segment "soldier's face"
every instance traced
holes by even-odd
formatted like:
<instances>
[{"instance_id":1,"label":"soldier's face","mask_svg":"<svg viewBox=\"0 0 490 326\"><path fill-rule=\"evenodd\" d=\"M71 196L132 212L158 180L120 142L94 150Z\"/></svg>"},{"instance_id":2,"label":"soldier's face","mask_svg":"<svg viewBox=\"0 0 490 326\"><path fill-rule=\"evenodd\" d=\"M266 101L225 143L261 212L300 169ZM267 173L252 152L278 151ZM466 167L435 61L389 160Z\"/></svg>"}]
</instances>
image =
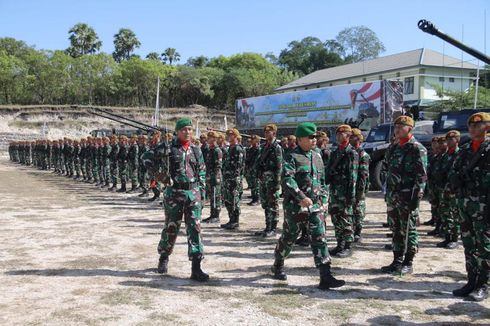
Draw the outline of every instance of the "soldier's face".
<instances>
[{"instance_id":1,"label":"soldier's face","mask_svg":"<svg viewBox=\"0 0 490 326\"><path fill-rule=\"evenodd\" d=\"M275 132L271 130L266 130L264 134L265 134L265 138L269 141L272 141L275 137L276 132L275 134Z\"/></svg>"},{"instance_id":2,"label":"soldier's face","mask_svg":"<svg viewBox=\"0 0 490 326\"><path fill-rule=\"evenodd\" d=\"M209 145L214 145L216 142L216 138L214 137L208 137L207 142Z\"/></svg>"},{"instance_id":3,"label":"soldier's face","mask_svg":"<svg viewBox=\"0 0 490 326\"><path fill-rule=\"evenodd\" d=\"M441 141L443 142L439 142L438 145L440 152L443 153L446 151L448 146L447 147L447 142L445 141Z\"/></svg>"},{"instance_id":4,"label":"soldier's face","mask_svg":"<svg viewBox=\"0 0 490 326\"><path fill-rule=\"evenodd\" d=\"M397 139L406 138L408 137L412 129L412 127L404 125L398 124L396 124L394 128L394 132L395 136Z\"/></svg>"},{"instance_id":5,"label":"soldier's face","mask_svg":"<svg viewBox=\"0 0 490 326\"><path fill-rule=\"evenodd\" d=\"M298 138L297 137L298 143L298 144L303 151L308 151L315 147L316 143L316 138L302 137Z\"/></svg>"},{"instance_id":6,"label":"soldier's face","mask_svg":"<svg viewBox=\"0 0 490 326\"><path fill-rule=\"evenodd\" d=\"M180 141L185 141L183 142L191 141L192 139L193 134L193 130L192 126L186 126L177 131L177 136Z\"/></svg>"},{"instance_id":7,"label":"soldier's face","mask_svg":"<svg viewBox=\"0 0 490 326\"><path fill-rule=\"evenodd\" d=\"M348 142L351 134L347 132L340 132L336 133L336 139L338 144L342 144Z\"/></svg>"},{"instance_id":8,"label":"soldier's face","mask_svg":"<svg viewBox=\"0 0 490 326\"><path fill-rule=\"evenodd\" d=\"M357 147L360 146L361 142L359 138L359 137L352 135L350 138L350 143L353 147Z\"/></svg>"},{"instance_id":9,"label":"soldier's face","mask_svg":"<svg viewBox=\"0 0 490 326\"><path fill-rule=\"evenodd\" d=\"M486 133L487 125L487 124L479 122L480 123L470 123L468 127L469 132L471 139L476 139L476 140L484 138Z\"/></svg>"}]
</instances>

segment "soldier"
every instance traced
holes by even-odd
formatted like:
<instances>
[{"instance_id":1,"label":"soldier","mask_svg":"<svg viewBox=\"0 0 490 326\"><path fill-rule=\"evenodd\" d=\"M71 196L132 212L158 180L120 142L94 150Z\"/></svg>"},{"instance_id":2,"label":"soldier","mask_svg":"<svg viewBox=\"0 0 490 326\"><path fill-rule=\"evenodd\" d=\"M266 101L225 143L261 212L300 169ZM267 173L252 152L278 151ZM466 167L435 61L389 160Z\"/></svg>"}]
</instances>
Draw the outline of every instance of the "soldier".
<instances>
[{"instance_id":1,"label":"soldier","mask_svg":"<svg viewBox=\"0 0 490 326\"><path fill-rule=\"evenodd\" d=\"M173 184L166 189L164 198L165 216L165 222L158 247L159 258L158 273L167 273L169 256L172 252L180 227L183 215L187 231L188 255L192 263L191 279L202 282L209 280L209 275L203 272L201 268L201 261L203 257L203 246L200 231L202 196L205 189L205 166L202 154L199 147L192 144L193 126L190 118L181 118L176 123L176 129L177 137L169 144L169 173Z\"/></svg>"},{"instance_id":2,"label":"soldier","mask_svg":"<svg viewBox=\"0 0 490 326\"><path fill-rule=\"evenodd\" d=\"M286 137L282 137L280 141L280 144L283 150L283 154L287 152L288 152L288 138Z\"/></svg>"},{"instance_id":3,"label":"soldier","mask_svg":"<svg viewBox=\"0 0 490 326\"><path fill-rule=\"evenodd\" d=\"M428 177L427 185L428 191L428 199L431 206L431 219L423 223L423 225L435 225L437 220L439 220L437 216L438 212L437 211L437 206L438 198L436 198L434 190L435 185L431 183L433 182L432 171L434 171L433 167L435 166L436 158L438 154L438 138L440 137L434 136L431 141L431 152L428 156L428 167L427 171Z\"/></svg>"},{"instance_id":4,"label":"soldier","mask_svg":"<svg viewBox=\"0 0 490 326\"><path fill-rule=\"evenodd\" d=\"M490 272L490 141L490 137L486 137L486 131L490 126L490 114L483 112L472 114L468 121L468 128L471 141L462 145L460 150L455 159L449 178L457 197L457 201L461 218L461 231L465 257L465 265L467 273L468 281L462 288L453 291L453 295L460 297L468 297L475 301L482 301L488 297L488 291L487 284Z\"/></svg>"},{"instance_id":5,"label":"soldier","mask_svg":"<svg viewBox=\"0 0 490 326\"><path fill-rule=\"evenodd\" d=\"M349 141L352 134L352 128L348 125L340 125L336 130L336 138L338 147L331 152L331 156L327 166L325 179L327 185L330 185L330 194L328 210L335 228L335 235L337 242L337 246L330 251L330 255L336 256L340 258L344 258L348 257L352 254L351 247L353 240L353 207L356 197L356 187L358 175L359 156L356 150L350 145Z\"/></svg>"},{"instance_id":6,"label":"soldier","mask_svg":"<svg viewBox=\"0 0 490 326\"><path fill-rule=\"evenodd\" d=\"M206 184L208 191L208 196L210 200L210 217L203 220L204 223L215 223L219 222L219 218L221 207L222 178L223 157L222 152L217 143L218 133L214 131L211 131L207 133L208 151L205 162L206 168Z\"/></svg>"},{"instance_id":7,"label":"soldier","mask_svg":"<svg viewBox=\"0 0 490 326\"><path fill-rule=\"evenodd\" d=\"M86 138L81 138L80 143L80 155L79 153L80 161L80 168L82 176L82 180L85 181L86 181L88 177L86 168L87 164L86 162L87 160L87 143Z\"/></svg>"},{"instance_id":8,"label":"soldier","mask_svg":"<svg viewBox=\"0 0 490 326\"><path fill-rule=\"evenodd\" d=\"M262 207L265 211L266 226L264 230L255 233L255 235L260 235L264 237L275 236L277 224L279 220L279 198L283 158L283 150L276 138L277 128L276 124L267 124L264 128L266 143L260 146L259 154L255 163L255 167L259 181L260 187L260 194Z\"/></svg>"},{"instance_id":9,"label":"soldier","mask_svg":"<svg viewBox=\"0 0 490 326\"><path fill-rule=\"evenodd\" d=\"M90 183L93 181L92 168L92 161L93 139L91 136L87 136L86 148L85 153L85 168L87 175L87 177L86 182Z\"/></svg>"},{"instance_id":10,"label":"soldier","mask_svg":"<svg viewBox=\"0 0 490 326\"><path fill-rule=\"evenodd\" d=\"M200 135L199 139L200 143L201 151L203 155L204 160L206 161L208 152L209 152L209 147L207 139L207 135L203 133L203 134Z\"/></svg>"},{"instance_id":11,"label":"soldier","mask_svg":"<svg viewBox=\"0 0 490 326\"><path fill-rule=\"evenodd\" d=\"M259 184L257 176L257 172L254 167L259 154L260 138L258 135L251 135L250 141L250 145L246 151L245 160L245 175L247 178L247 184L251 191L251 197L252 199L250 203L247 204L250 206L256 206L260 204L259 199L259 195L260 191Z\"/></svg>"},{"instance_id":12,"label":"soldier","mask_svg":"<svg viewBox=\"0 0 490 326\"><path fill-rule=\"evenodd\" d=\"M413 272L413 260L418 248L418 236L416 228L416 221L418 214L419 203L423 195L427 178L427 152L424 146L419 143L411 133L414 126L413 118L406 116L399 116L394 123L394 134L397 140L390 145L386 152L384 161L383 174L386 181L386 197L388 213L391 220L393 233L392 238L393 253L394 257L393 262L389 265L382 267L381 270L386 273L396 273L402 275Z\"/></svg>"},{"instance_id":13,"label":"soldier","mask_svg":"<svg viewBox=\"0 0 490 326\"><path fill-rule=\"evenodd\" d=\"M130 137L130 144L128 152L128 177L131 181L131 189L126 192L128 193L133 193L137 191L138 186L137 173L138 169L139 149L137 143L137 136Z\"/></svg>"},{"instance_id":14,"label":"soldier","mask_svg":"<svg viewBox=\"0 0 490 326\"><path fill-rule=\"evenodd\" d=\"M284 221L282 234L275 248L275 261L272 267L273 278L286 281L287 277L284 271L284 261L288 256L303 224L307 224L312 236L312 249L315 265L320 271L320 281L319 288L323 290L340 287L344 285L346 281L334 279L330 270L331 260L327 246L324 216L322 212L323 206L321 198L324 194L322 184L324 168L321 156L312 150L316 133L316 125L310 122L305 122L298 125L295 134L299 145L288 157L283 169L282 188L284 192Z\"/></svg>"},{"instance_id":15,"label":"soldier","mask_svg":"<svg viewBox=\"0 0 490 326\"><path fill-rule=\"evenodd\" d=\"M73 177L74 173L74 151L73 140L68 138L67 139L67 143L65 147L65 159L67 163L66 165L67 167L67 177Z\"/></svg>"},{"instance_id":16,"label":"soldier","mask_svg":"<svg viewBox=\"0 0 490 326\"><path fill-rule=\"evenodd\" d=\"M150 188L153 193L153 197L147 200L152 202L159 198L161 192L160 188L160 184L157 178L157 174L160 173L160 168L161 164L168 157L168 153L166 153L167 148L165 139L161 143L161 135L160 131L156 131L152 136L150 143L150 149L153 154L153 164L152 169L149 169L150 175ZM160 155L160 159L157 159L157 152L159 152L163 155ZM164 136L167 139L169 139L168 133ZM160 161L160 164L156 163Z\"/></svg>"},{"instance_id":17,"label":"soldier","mask_svg":"<svg viewBox=\"0 0 490 326\"><path fill-rule=\"evenodd\" d=\"M297 147L296 138L294 135L289 135L288 138L288 148L286 152L284 152L284 158L286 161L286 156L291 152Z\"/></svg>"},{"instance_id":18,"label":"soldier","mask_svg":"<svg viewBox=\"0 0 490 326\"><path fill-rule=\"evenodd\" d=\"M117 192L122 193L127 191L126 187L127 179L128 152L129 150L128 142L128 138L124 135L119 137L119 150L117 159L118 163L119 176L121 183L121 188L115 192Z\"/></svg>"},{"instance_id":19,"label":"soldier","mask_svg":"<svg viewBox=\"0 0 490 326\"><path fill-rule=\"evenodd\" d=\"M355 198L353 208L353 218L354 238L354 242L361 242L361 233L365 216L366 205L365 200L366 195L369 190L369 173L370 157L361 146L363 140L363 136L360 129L354 128L353 127L350 139L350 144L357 152L359 156L359 160L358 177L357 175Z\"/></svg>"},{"instance_id":20,"label":"soldier","mask_svg":"<svg viewBox=\"0 0 490 326\"><path fill-rule=\"evenodd\" d=\"M80 155L81 151L80 143L78 140L74 140L73 143L73 147L74 149L73 154L74 170L75 174L73 178L75 180L80 179L81 175L81 165L80 167L81 161Z\"/></svg>"},{"instance_id":21,"label":"soldier","mask_svg":"<svg viewBox=\"0 0 490 326\"><path fill-rule=\"evenodd\" d=\"M244 165L244 150L242 146L239 142L240 134L237 129L233 128L226 131L227 138L230 145L227 155L223 163L223 179L224 201L229 217L229 222L220 226L223 228L231 230L239 227L240 206L240 202L243 191L242 181Z\"/></svg>"},{"instance_id":22,"label":"soldier","mask_svg":"<svg viewBox=\"0 0 490 326\"><path fill-rule=\"evenodd\" d=\"M143 161L143 154L151 150L148 144L148 140L146 135L141 135L138 142L139 150L138 148L139 153L138 174L138 178L139 186L143 192L137 196L140 197L147 197L148 195L149 178L147 169Z\"/></svg>"},{"instance_id":23,"label":"soldier","mask_svg":"<svg viewBox=\"0 0 490 326\"><path fill-rule=\"evenodd\" d=\"M447 133L444 139L447 146L447 151L441 159L440 170L440 184L441 192L439 212L441 219L442 229L445 236L445 240L437 244L437 247L449 249L454 249L458 247L459 227L459 214L455 194L451 186L448 178L456 157L459 151L460 132L456 130L452 130Z\"/></svg>"},{"instance_id":24,"label":"soldier","mask_svg":"<svg viewBox=\"0 0 490 326\"><path fill-rule=\"evenodd\" d=\"M116 135L111 135L110 137L110 141L111 151L109 155L110 165L110 174L112 185L108 190L109 191L116 191L117 189L117 183L119 171L118 170L118 164L119 146L118 142L117 137Z\"/></svg>"},{"instance_id":25,"label":"soldier","mask_svg":"<svg viewBox=\"0 0 490 326\"><path fill-rule=\"evenodd\" d=\"M109 187L110 183L111 174L110 173L110 169L111 161L110 159L112 148L110 144L110 140L109 138L104 136L102 138L101 155L100 168L102 172L101 187L101 188L108 187Z\"/></svg>"},{"instance_id":26,"label":"soldier","mask_svg":"<svg viewBox=\"0 0 490 326\"><path fill-rule=\"evenodd\" d=\"M441 137L433 137L431 145L433 152L431 155L427 170L429 186L429 200L431 204L431 211L433 222L435 226L433 230L428 232L427 235L438 236L441 232L441 227L442 223L441 221L440 210L441 188L437 181L438 176L436 175L439 171L442 158L445 153L446 149L440 146L444 143L439 141Z\"/></svg>"}]
</instances>

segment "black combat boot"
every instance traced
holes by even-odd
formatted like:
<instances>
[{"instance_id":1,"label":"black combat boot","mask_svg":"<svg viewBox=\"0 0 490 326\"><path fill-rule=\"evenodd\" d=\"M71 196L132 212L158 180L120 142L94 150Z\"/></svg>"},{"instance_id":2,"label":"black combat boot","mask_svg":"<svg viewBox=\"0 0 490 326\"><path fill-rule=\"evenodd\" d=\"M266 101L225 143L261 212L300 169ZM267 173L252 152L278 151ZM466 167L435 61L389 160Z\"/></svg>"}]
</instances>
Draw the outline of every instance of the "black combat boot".
<instances>
[{"instance_id":1,"label":"black combat boot","mask_svg":"<svg viewBox=\"0 0 490 326\"><path fill-rule=\"evenodd\" d=\"M338 252L342 251L345 245L345 241L341 240L337 240L337 246L334 248L329 250L329 254L332 256L335 256Z\"/></svg>"},{"instance_id":2,"label":"black combat boot","mask_svg":"<svg viewBox=\"0 0 490 326\"><path fill-rule=\"evenodd\" d=\"M124 182L121 183L121 188L115 192L122 193L126 192L127 188L126 190L126 183Z\"/></svg>"},{"instance_id":3,"label":"black combat boot","mask_svg":"<svg viewBox=\"0 0 490 326\"><path fill-rule=\"evenodd\" d=\"M137 191L137 186L136 184L132 184L131 187L132 188L125 192L128 193L133 193Z\"/></svg>"},{"instance_id":4,"label":"black combat boot","mask_svg":"<svg viewBox=\"0 0 490 326\"><path fill-rule=\"evenodd\" d=\"M148 196L148 192L147 189L143 189L143 192L142 193L137 196L139 197L144 197Z\"/></svg>"},{"instance_id":5,"label":"black combat boot","mask_svg":"<svg viewBox=\"0 0 490 326\"><path fill-rule=\"evenodd\" d=\"M270 229L265 231L263 235L263 237L272 237L276 235L276 233L277 221L272 221L270 225Z\"/></svg>"},{"instance_id":6,"label":"black combat boot","mask_svg":"<svg viewBox=\"0 0 490 326\"><path fill-rule=\"evenodd\" d=\"M201 262L202 258L200 257L193 257L192 262L192 268L191 279L194 280L201 282L205 282L209 280L209 275L202 271L201 266Z\"/></svg>"},{"instance_id":7,"label":"black combat boot","mask_svg":"<svg viewBox=\"0 0 490 326\"><path fill-rule=\"evenodd\" d=\"M437 247L440 248L445 248L449 243L450 241L451 243L451 239L450 235L446 235L444 240L443 241L436 244Z\"/></svg>"},{"instance_id":8,"label":"black combat boot","mask_svg":"<svg viewBox=\"0 0 490 326\"><path fill-rule=\"evenodd\" d=\"M389 265L381 267L381 271L384 273L388 273L391 274L395 272L400 270L403 262L403 252L393 252L394 257L393 262Z\"/></svg>"},{"instance_id":9,"label":"black combat boot","mask_svg":"<svg viewBox=\"0 0 490 326\"><path fill-rule=\"evenodd\" d=\"M105 183L101 185L101 188L109 187L110 185L109 181L105 181L107 182L103 182Z\"/></svg>"},{"instance_id":10,"label":"black combat boot","mask_svg":"<svg viewBox=\"0 0 490 326\"><path fill-rule=\"evenodd\" d=\"M477 279L477 274L472 271L468 271L468 280L466 284L462 287L458 289L453 290L452 292L454 296L459 297L466 297L475 290L476 283Z\"/></svg>"},{"instance_id":11,"label":"black combat boot","mask_svg":"<svg viewBox=\"0 0 490 326\"><path fill-rule=\"evenodd\" d=\"M247 204L247 205L252 206L258 206L260 203L258 198L254 197L252 197L252 201Z\"/></svg>"},{"instance_id":12,"label":"black combat boot","mask_svg":"<svg viewBox=\"0 0 490 326\"><path fill-rule=\"evenodd\" d=\"M253 234L256 236L265 236L263 235L270 231L270 222L266 221L266 226L264 230L262 231L258 231Z\"/></svg>"},{"instance_id":13,"label":"black combat boot","mask_svg":"<svg viewBox=\"0 0 490 326\"><path fill-rule=\"evenodd\" d=\"M345 244L342 249L341 251L337 252L338 253L334 256L336 257L341 258L347 258L351 256L352 255L351 242L345 242Z\"/></svg>"},{"instance_id":14,"label":"black combat boot","mask_svg":"<svg viewBox=\"0 0 490 326\"><path fill-rule=\"evenodd\" d=\"M308 247L310 244L310 239L307 228L304 224L301 228L301 236L296 240L295 244L299 245L300 246Z\"/></svg>"},{"instance_id":15,"label":"black combat boot","mask_svg":"<svg viewBox=\"0 0 490 326\"><path fill-rule=\"evenodd\" d=\"M354 243L360 243L362 242L361 231L363 229L359 228L356 228L354 235Z\"/></svg>"},{"instance_id":16,"label":"black combat boot","mask_svg":"<svg viewBox=\"0 0 490 326\"><path fill-rule=\"evenodd\" d=\"M423 225L427 226L431 226L435 224L435 221L433 217L431 219L423 223Z\"/></svg>"},{"instance_id":17,"label":"black combat boot","mask_svg":"<svg viewBox=\"0 0 490 326\"><path fill-rule=\"evenodd\" d=\"M415 256L415 252L407 252L405 255L405 257L401 267L399 270L399 274L402 276L408 274L412 274L413 272L413 260Z\"/></svg>"},{"instance_id":18,"label":"black combat boot","mask_svg":"<svg viewBox=\"0 0 490 326\"><path fill-rule=\"evenodd\" d=\"M161 254L163 255L160 255L157 271L160 274L166 274L168 271L168 263L169 259L167 255Z\"/></svg>"},{"instance_id":19,"label":"black combat boot","mask_svg":"<svg viewBox=\"0 0 490 326\"><path fill-rule=\"evenodd\" d=\"M458 235L451 235L450 237L450 241L446 246L445 248L448 249L455 249L459 246L458 241Z\"/></svg>"},{"instance_id":20,"label":"black combat boot","mask_svg":"<svg viewBox=\"0 0 490 326\"><path fill-rule=\"evenodd\" d=\"M326 263L328 264L324 264L320 265L319 269L320 273L320 282L318 288L322 290L326 290L334 288L338 288L344 286L346 281L337 279L331 274L330 263Z\"/></svg>"},{"instance_id":21,"label":"black combat boot","mask_svg":"<svg viewBox=\"0 0 490 326\"><path fill-rule=\"evenodd\" d=\"M152 202L159 198L160 194L160 191L156 188L152 188L152 189L154 196L151 198L147 200L150 202Z\"/></svg>"},{"instance_id":22,"label":"black combat boot","mask_svg":"<svg viewBox=\"0 0 490 326\"><path fill-rule=\"evenodd\" d=\"M437 222L434 230L427 232L427 235L434 236L438 236L441 232L441 223L439 222Z\"/></svg>"},{"instance_id":23,"label":"black combat boot","mask_svg":"<svg viewBox=\"0 0 490 326\"><path fill-rule=\"evenodd\" d=\"M113 183L112 187L111 187L107 190L113 192L117 190L117 184L115 183Z\"/></svg>"},{"instance_id":24,"label":"black combat boot","mask_svg":"<svg viewBox=\"0 0 490 326\"><path fill-rule=\"evenodd\" d=\"M488 275L484 274L479 274L476 281L474 290L468 295L469 299L473 301L480 302L488 298L488 288L487 284L488 280Z\"/></svg>"},{"instance_id":25,"label":"black combat boot","mask_svg":"<svg viewBox=\"0 0 490 326\"><path fill-rule=\"evenodd\" d=\"M237 215L235 216L234 216L230 219L230 223L226 226L224 228L228 230L233 230L239 228L239 216Z\"/></svg>"},{"instance_id":26,"label":"black combat boot","mask_svg":"<svg viewBox=\"0 0 490 326\"><path fill-rule=\"evenodd\" d=\"M287 276L284 271L284 261L285 260L276 258L272 267L271 266L271 270L273 274L273 278L279 280L287 280Z\"/></svg>"},{"instance_id":27,"label":"black combat boot","mask_svg":"<svg viewBox=\"0 0 490 326\"><path fill-rule=\"evenodd\" d=\"M204 223L219 223L220 219L219 221L220 210L215 209L211 209L211 212L210 217L207 218L202 221Z\"/></svg>"}]
</instances>

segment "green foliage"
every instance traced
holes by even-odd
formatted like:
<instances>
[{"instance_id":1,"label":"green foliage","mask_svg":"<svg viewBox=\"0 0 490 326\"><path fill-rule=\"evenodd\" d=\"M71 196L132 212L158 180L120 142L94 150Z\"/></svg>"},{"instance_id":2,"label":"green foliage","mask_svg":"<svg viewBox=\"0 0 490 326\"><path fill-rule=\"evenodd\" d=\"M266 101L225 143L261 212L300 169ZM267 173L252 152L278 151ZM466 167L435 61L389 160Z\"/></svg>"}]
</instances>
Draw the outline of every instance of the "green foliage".
<instances>
[{"instance_id":1,"label":"green foliage","mask_svg":"<svg viewBox=\"0 0 490 326\"><path fill-rule=\"evenodd\" d=\"M78 23L69 30L69 34L70 46L66 51L74 58L82 56L86 54L92 54L98 51L102 45L102 43L99 39L94 29L88 25L84 23Z\"/></svg>"},{"instance_id":2,"label":"green foliage","mask_svg":"<svg viewBox=\"0 0 490 326\"><path fill-rule=\"evenodd\" d=\"M444 89L439 85L431 85L436 91L436 93L440 100L436 102L428 108L428 111L436 112L449 111L455 111L474 107L475 95L476 87L474 86L470 87L467 91L461 92ZM485 87L480 86L478 87L477 104L476 108L490 108L490 89Z\"/></svg>"},{"instance_id":3,"label":"green foliage","mask_svg":"<svg viewBox=\"0 0 490 326\"><path fill-rule=\"evenodd\" d=\"M121 28L118 33L114 35L114 42L115 50L112 55L117 62L121 62L123 60L128 60L131 56L133 52L136 48L139 48L141 44L132 30L124 28Z\"/></svg>"},{"instance_id":4,"label":"green foliage","mask_svg":"<svg viewBox=\"0 0 490 326\"><path fill-rule=\"evenodd\" d=\"M180 55L175 48L168 48L161 54L162 57L162 59L165 63L168 62L170 66L174 62L178 62L180 59Z\"/></svg>"},{"instance_id":5,"label":"green foliage","mask_svg":"<svg viewBox=\"0 0 490 326\"><path fill-rule=\"evenodd\" d=\"M336 42L338 43L340 52L346 62L357 62L369 59L373 59L378 57L380 53L384 52L385 48L382 42L378 38L375 32L364 26L356 26L343 29L336 37Z\"/></svg>"}]
</instances>

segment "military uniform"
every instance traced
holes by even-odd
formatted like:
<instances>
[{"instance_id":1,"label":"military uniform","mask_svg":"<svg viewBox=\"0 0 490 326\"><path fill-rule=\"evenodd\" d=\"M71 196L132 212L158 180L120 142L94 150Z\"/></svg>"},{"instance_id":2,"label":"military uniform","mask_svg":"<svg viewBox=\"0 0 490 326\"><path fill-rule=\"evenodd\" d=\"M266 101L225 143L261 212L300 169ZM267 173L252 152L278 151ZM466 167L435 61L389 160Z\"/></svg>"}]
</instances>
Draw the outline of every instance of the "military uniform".
<instances>
[{"instance_id":1,"label":"military uniform","mask_svg":"<svg viewBox=\"0 0 490 326\"><path fill-rule=\"evenodd\" d=\"M255 145L252 145L247 148L245 154L245 167L244 174L249 188L251 192L252 200L248 205L254 205L259 202L259 196L260 188L254 164L259 154L259 144ZM255 136L255 139L258 139L258 136Z\"/></svg>"},{"instance_id":2,"label":"military uniform","mask_svg":"<svg viewBox=\"0 0 490 326\"><path fill-rule=\"evenodd\" d=\"M129 145L128 156L128 178L131 182L131 189L127 192L133 192L137 190L138 184L137 174L138 168L139 152L139 148L136 142L136 141L135 137L131 140L132 142L130 146Z\"/></svg>"},{"instance_id":3,"label":"military uniform","mask_svg":"<svg viewBox=\"0 0 490 326\"><path fill-rule=\"evenodd\" d=\"M360 241L361 237L361 232L363 227L363 223L365 216L366 206L365 197L369 190L369 173L370 157L368 153L360 146L353 149L358 152L359 159L359 163L358 174L356 184L355 198L353 208L353 218L354 240L356 242ZM362 143L363 140L363 136L360 130L354 127L353 131L353 135L359 138Z\"/></svg>"},{"instance_id":4,"label":"military uniform","mask_svg":"<svg viewBox=\"0 0 490 326\"><path fill-rule=\"evenodd\" d=\"M218 222L221 209L222 187L222 181L223 177L222 173L223 163L223 155L221 149L216 145L211 145L207 147L208 150L205 162L206 168L206 183L208 191L208 197L210 200L210 217L204 220L205 223L211 223ZM217 138L217 133L213 131L208 133L208 138Z\"/></svg>"},{"instance_id":5,"label":"military uniform","mask_svg":"<svg viewBox=\"0 0 490 326\"><path fill-rule=\"evenodd\" d=\"M111 144L111 151L109 155L110 167L110 177L112 184L112 186L107 190L111 191L115 191L117 188L119 170L118 169L118 159L119 151L120 147L115 136L112 136L110 146Z\"/></svg>"},{"instance_id":6,"label":"military uniform","mask_svg":"<svg viewBox=\"0 0 490 326\"><path fill-rule=\"evenodd\" d=\"M126 142L127 142L127 137L123 136L122 135L119 145L119 149L117 158L118 166L119 176L121 183L121 188L116 192L126 192L127 175L128 161L128 155L129 147Z\"/></svg>"}]
</instances>

